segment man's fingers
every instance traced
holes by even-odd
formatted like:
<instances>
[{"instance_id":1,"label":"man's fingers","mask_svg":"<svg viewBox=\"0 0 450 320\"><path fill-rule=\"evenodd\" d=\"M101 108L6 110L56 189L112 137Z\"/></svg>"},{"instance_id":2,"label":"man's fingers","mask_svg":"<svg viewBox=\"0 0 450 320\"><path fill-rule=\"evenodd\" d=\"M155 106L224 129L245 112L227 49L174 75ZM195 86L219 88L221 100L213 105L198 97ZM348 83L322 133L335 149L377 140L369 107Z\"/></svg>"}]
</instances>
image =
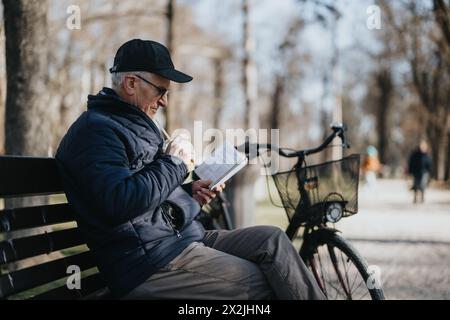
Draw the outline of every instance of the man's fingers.
<instances>
[{"instance_id":1,"label":"man's fingers","mask_svg":"<svg viewBox=\"0 0 450 320\"><path fill-rule=\"evenodd\" d=\"M202 187L207 187L213 182L210 180L198 180L197 183Z\"/></svg>"},{"instance_id":2,"label":"man's fingers","mask_svg":"<svg viewBox=\"0 0 450 320\"><path fill-rule=\"evenodd\" d=\"M213 189L213 190L216 194L222 192L224 190L225 186L225 184L221 184L221 185Z\"/></svg>"},{"instance_id":3,"label":"man's fingers","mask_svg":"<svg viewBox=\"0 0 450 320\"><path fill-rule=\"evenodd\" d=\"M200 191L197 191L197 195L207 202L207 203L211 201L212 200L209 196L205 194Z\"/></svg>"},{"instance_id":4,"label":"man's fingers","mask_svg":"<svg viewBox=\"0 0 450 320\"><path fill-rule=\"evenodd\" d=\"M180 158L189 166L191 163L195 158L195 154L194 150L191 145L177 136L169 143L166 149L166 154L168 154L179 157Z\"/></svg>"},{"instance_id":5,"label":"man's fingers","mask_svg":"<svg viewBox=\"0 0 450 320\"><path fill-rule=\"evenodd\" d=\"M210 202L216 197L219 192L217 191L220 187L217 188L213 191L209 189L210 184L211 186L212 181L210 180L199 180L194 182L193 188L194 194L194 198L202 205L204 205Z\"/></svg>"},{"instance_id":6,"label":"man's fingers","mask_svg":"<svg viewBox=\"0 0 450 320\"><path fill-rule=\"evenodd\" d=\"M199 204L204 205L208 203L201 197L202 196L196 194L195 196L194 194L194 198Z\"/></svg>"},{"instance_id":7,"label":"man's fingers","mask_svg":"<svg viewBox=\"0 0 450 320\"><path fill-rule=\"evenodd\" d=\"M201 188L199 191L209 196L210 197L215 197L216 195L216 194L208 189L204 188Z\"/></svg>"}]
</instances>

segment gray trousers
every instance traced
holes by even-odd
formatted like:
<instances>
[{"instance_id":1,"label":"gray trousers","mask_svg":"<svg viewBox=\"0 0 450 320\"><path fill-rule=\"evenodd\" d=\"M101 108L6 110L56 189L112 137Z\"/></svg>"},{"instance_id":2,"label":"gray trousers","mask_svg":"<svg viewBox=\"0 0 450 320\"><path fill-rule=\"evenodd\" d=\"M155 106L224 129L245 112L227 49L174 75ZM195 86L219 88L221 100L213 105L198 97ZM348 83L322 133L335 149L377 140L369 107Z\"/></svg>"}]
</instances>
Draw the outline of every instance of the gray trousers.
<instances>
[{"instance_id":1,"label":"gray trousers","mask_svg":"<svg viewBox=\"0 0 450 320\"><path fill-rule=\"evenodd\" d=\"M190 244L185 250L167 265L126 296L125 299L215 299L219 300L232 299L238 300L281 299L285 300L298 299L325 299L314 278L305 265L284 231L276 227L268 226L258 226L227 231L223 230L207 231L203 241Z\"/></svg>"}]
</instances>

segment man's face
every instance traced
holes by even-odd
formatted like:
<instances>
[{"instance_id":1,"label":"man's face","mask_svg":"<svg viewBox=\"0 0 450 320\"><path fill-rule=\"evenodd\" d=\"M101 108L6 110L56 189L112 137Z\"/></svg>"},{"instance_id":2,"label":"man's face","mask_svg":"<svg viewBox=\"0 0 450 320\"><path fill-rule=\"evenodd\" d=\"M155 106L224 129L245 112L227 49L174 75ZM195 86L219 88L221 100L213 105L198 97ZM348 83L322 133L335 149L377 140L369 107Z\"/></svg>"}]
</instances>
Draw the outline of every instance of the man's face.
<instances>
[{"instance_id":1,"label":"man's face","mask_svg":"<svg viewBox=\"0 0 450 320\"><path fill-rule=\"evenodd\" d=\"M420 144L420 150L424 153L426 153L428 150L428 144L424 141L423 140Z\"/></svg>"},{"instance_id":2,"label":"man's face","mask_svg":"<svg viewBox=\"0 0 450 320\"><path fill-rule=\"evenodd\" d=\"M130 98L133 104L135 105L147 114L150 118L154 118L157 112L160 107L166 107L168 102L167 93L163 94L164 89L168 90L170 85L170 80L164 78L154 74L149 74L144 76L140 75L133 75L127 76L126 86L133 89L131 91L132 95Z\"/></svg>"}]
</instances>

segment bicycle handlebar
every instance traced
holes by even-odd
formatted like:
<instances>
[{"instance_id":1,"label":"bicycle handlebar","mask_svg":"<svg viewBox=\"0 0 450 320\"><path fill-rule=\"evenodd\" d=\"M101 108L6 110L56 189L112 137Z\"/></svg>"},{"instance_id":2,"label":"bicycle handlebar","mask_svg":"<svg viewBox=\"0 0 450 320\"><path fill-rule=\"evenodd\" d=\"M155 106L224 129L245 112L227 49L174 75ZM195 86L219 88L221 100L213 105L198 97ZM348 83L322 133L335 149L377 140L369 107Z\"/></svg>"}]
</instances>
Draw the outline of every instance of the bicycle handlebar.
<instances>
[{"instance_id":1,"label":"bicycle handlebar","mask_svg":"<svg viewBox=\"0 0 450 320\"><path fill-rule=\"evenodd\" d=\"M259 156L259 149L264 149L274 151L278 153L282 156L288 158L303 157L321 152L338 136L341 140L343 148L350 148L345 133L347 130L346 126L342 124L335 124L330 127L333 131L325 140L321 145L315 148L308 149L296 151L289 151L280 147L269 144L250 144L248 140L242 145L237 147L237 150L245 153L249 159L252 158Z\"/></svg>"}]
</instances>

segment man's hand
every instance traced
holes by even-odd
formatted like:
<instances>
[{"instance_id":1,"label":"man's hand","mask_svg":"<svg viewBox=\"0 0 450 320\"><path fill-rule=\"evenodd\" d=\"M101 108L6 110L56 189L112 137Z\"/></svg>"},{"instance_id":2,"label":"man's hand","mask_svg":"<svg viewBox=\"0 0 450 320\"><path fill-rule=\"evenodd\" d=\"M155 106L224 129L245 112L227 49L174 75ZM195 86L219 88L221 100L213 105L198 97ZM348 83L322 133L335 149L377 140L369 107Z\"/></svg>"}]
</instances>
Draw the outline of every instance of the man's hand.
<instances>
[{"instance_id":1,"label":"man's hand","mask_svg":"<svg viewBox=\"0 0 450 320\"><path fill-rule=\"evenodd\" d=\"M194 199L201 205L205 205L209 203L221 192L222 192L225 187L225 184L220 185L220 186L215 188L213 191L209 190L209 186L212 182L213 181L197 180L199 181L194 181L192 184L192 194Z\"/></svg>"},{"instance_id":2,"label":"man's hand","mask_svg":"<svg viewBox=\"0 0 450 320\"><path fill-rule=\"evenodd\" d=\"M178 157L185 163L188 168L189 173L195 168L195 164L194 160L195 158L195 154L194 149L190 141L187 136L183 135L178 135L169 143L166 149L165 153L174 156Z\"/></svg>"}]
</instances>

